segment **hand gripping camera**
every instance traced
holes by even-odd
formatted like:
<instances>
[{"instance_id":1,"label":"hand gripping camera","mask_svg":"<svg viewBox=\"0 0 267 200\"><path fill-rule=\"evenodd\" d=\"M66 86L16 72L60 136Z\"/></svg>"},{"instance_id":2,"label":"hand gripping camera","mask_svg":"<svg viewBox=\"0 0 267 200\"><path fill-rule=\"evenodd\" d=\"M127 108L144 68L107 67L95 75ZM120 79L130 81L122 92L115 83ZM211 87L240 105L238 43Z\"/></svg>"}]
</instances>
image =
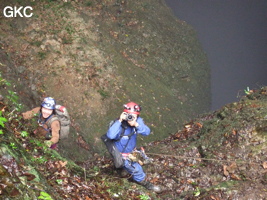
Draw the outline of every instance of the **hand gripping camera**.
<instances>
[{"instance_id":1,"label":"hand gripping camera","mask_svg":"<svg viewBox=\"0 0 267 200\"><path fill-rule=\"evenodd\" d=\"M128 121L133 121L135 117L130 113L125 113L126 117L125 115L125 120Z\"/></svg>"}]
</instances>

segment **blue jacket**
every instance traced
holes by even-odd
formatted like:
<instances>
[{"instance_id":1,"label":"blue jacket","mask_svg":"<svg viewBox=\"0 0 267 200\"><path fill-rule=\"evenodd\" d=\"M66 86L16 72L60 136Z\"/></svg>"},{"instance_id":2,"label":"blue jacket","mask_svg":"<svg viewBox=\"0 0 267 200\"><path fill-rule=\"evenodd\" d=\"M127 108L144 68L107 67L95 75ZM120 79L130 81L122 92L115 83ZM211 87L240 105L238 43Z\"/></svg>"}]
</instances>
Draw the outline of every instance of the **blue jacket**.
<instances>
[{"instance_id":1,"label":"blue jacket","mask_svg":"<svg viewBox=\"0 0 267 200\"><path fill-rule=\"evenodd\" d=\"M137 123L140 125L137 127L133 127L128 125L128 126L125 130L124 135L120 140L120 136L122 129L123 129L121 125L122 123L118 120L115 121L112 126L108 129L107 134L107 136L108 138L118 140L115 143L119 151L123 153L129 153L133 151L136 146L137 140L137 134L140 134L146 136L150 134L150 128L146 125L144 123L142 118L140 117L138 117L137 119ZM128 142L129 137L126 135L129 135L135 131L134 129L136 129L136 133L131 136L129 142ZM128 146L125 148L126 144ZM124 151L124 152L121 151L125 150Z\"/></svg>"}]
</instances>

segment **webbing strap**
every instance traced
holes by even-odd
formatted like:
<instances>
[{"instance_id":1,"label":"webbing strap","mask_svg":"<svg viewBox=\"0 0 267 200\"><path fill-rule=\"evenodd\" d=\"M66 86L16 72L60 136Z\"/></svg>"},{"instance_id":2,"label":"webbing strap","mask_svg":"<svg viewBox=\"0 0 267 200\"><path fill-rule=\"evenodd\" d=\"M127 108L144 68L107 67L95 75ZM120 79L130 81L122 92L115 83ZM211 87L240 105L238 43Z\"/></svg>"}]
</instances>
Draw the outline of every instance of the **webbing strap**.
<instances>
[{"instance_id":1,"label":"webbing strap","mask_svg":"<svg viewBox=\"0 0 267 200\"><path fill-rule=\"evenodd\" d=\"M122 126L122 130L120 134L120 138L118 140L114 140L117 141L122 140L120 139L124 136L127 136L128 138L128 140L121 153L124 153L125 150L128 145L130 139L132 135L136 133L136 129L134 126L134 130L131 134L127 135L124 135L126 128L127 130L128 125L127 121L122 121L121 128ZM109 125L112 126L112 125L115 121L111 124Z\"/></svg>"}]
</instances>

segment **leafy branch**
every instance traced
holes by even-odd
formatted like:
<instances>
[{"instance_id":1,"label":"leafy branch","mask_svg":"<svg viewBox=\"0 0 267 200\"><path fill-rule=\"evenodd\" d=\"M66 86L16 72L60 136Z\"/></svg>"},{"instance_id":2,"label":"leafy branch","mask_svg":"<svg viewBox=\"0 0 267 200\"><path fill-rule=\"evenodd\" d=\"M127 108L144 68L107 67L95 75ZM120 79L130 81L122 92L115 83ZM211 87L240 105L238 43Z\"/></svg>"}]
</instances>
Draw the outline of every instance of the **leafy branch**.
<instances>
[{"instance_id":1,"label":"leafy branch","mask_svg":"<svg viewBox=\"0 0 267 200\"><path fill-rule=\"evenodd\" d=\"M40 192L40 197L39 195L38 199L49 200L54 200L52 198L48 193L44 192Z\"/></svg>"},{"instance_id":2,"label":"leafy branch","mask_svg":"<svg viewBox=\"0 0 267 200\"><path fill-rule=\"evenodd\" d=\"M4 129L5 128L5 124L3 123L7 122L7 119L6 118L2 116L2 111L0 111L0 127L1 125ZM0 134L3 134L3 130L0 130Z\"/></svg>"}]
</instances>

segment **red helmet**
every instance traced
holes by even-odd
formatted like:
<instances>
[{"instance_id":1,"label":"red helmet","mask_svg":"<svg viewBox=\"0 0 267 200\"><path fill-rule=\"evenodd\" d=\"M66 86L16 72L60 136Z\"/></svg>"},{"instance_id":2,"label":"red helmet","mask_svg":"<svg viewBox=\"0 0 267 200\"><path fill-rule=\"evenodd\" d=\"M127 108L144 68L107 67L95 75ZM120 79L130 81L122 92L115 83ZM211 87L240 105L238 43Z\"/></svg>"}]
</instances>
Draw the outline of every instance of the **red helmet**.
<instances>
[{"instance_id":1,"label":"red helmet","mask_svg":"<svg viewBox=\"0 0 267 200\"><path fill-rule=\"evenodd\" d=\"M133 102L129 102L129 103L123 105L124 107L124 112L131 113L131 114L135 114L139 115L141 110L141 106Z\"/></svg>"}]
</instances>

